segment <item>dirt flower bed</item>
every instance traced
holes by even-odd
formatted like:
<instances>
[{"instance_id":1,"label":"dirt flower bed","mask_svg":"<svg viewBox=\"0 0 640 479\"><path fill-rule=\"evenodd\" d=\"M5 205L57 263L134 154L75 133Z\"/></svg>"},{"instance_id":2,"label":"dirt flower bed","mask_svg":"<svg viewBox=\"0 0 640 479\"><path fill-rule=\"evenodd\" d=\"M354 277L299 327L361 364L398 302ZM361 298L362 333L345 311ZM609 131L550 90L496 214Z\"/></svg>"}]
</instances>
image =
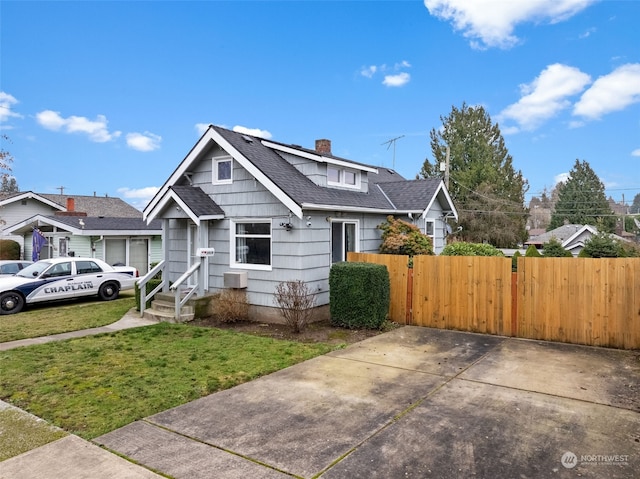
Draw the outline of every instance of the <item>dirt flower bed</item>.
<instances>
[{"instance_id":1,"label":"dirt flower bed","mask_svg":"<svg viewBox=\"0 0 640 479\"><path fill-rule=\"evenodd\" d=\"M190 324L195 326L206 327L212 327L278 339L312 343L319 342L334 344L346 343L351 344L386 332L401 326L401 325L387 321L380 330L359 329L355 330L334 326L328 320L311 323L301 333L294 333L289 326L282 324L263 323L250 321L222 322L213 317L194 320Z\"/></svg>"}]
</instances>

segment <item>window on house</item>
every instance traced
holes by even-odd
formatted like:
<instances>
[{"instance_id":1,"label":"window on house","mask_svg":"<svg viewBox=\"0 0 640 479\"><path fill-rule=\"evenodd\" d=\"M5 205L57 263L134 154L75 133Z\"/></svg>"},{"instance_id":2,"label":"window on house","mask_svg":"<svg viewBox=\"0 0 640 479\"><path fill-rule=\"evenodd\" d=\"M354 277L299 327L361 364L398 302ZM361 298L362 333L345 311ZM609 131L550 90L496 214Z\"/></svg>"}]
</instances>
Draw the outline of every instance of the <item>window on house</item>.
<instances>
[{"instance_id":1,"label":"window on house","mask_svg":"<svg viewBox=\"0 0 640 479\"><path fill-rule=\"evenodd\" d=\"M435 220L426 220L425 227L425 234L430 237L434 238L435 234Z\"/></svg>"},{"instance_id":2,"label":"window on house","mask_svg":"<svg viewBox=\"0 0 640 479\"><path fill-rule=\"evenodd\" d=\"M213 159L213 184L227 184L232 183L232 158L221 158L219 159Z\"/></svg>"},{"instance_id":3,"label":"window on house","mask_svg":"<svg viewBox=\"0 0 640 479\"><path fill-rule=\"evenodd\" d=\"M327 166L327 181L329 185L341 186L355 188L359 188L360 173L354 170L335 167L336 166Z\"/></svg>"},{"instance_id":4,"label":"window on house","mask_svg":"<svg viewBox=\"0 0 640 479\"><path fill-rule=\"evenodd\" d=\"M358 251L357 230L357 222L343 222L335 221L331 223L331 241L332 263L343 261L346 261L347 257L347 252L352 251Z\"/></svg>"},{"instance_id":5,"label":"window on house","mask_svg":"<svg viewBox=\"0 0 640 479\"><path fill-rule=\"evenodd\" d=\"M271 269L271 221L262 221L257 220L253 221L239 222L232 223L231 234L231 249L232 253L231 262L231 266L252 269Z\"/></svg>"}]
</instances>

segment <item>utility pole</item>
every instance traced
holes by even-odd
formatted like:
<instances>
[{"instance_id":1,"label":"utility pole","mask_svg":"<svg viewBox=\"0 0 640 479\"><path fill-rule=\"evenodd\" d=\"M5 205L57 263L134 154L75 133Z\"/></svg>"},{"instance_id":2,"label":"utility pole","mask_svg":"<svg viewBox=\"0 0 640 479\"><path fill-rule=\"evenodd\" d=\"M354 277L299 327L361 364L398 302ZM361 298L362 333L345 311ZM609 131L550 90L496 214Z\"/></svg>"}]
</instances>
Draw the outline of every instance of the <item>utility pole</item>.
<instances>
[{"instance_id":1,"label":"utility pole","mask_svg":"<svg viewBox=\"0 0 640 479\"><path fill-rule=\"evenodd\" d=\"M402 135L395 138L389 140L380 144L383 145L388 144L387 151L391 146L393 143L393 165L392 167L395 171L395 161L396 145L396 141L402 138L406 135Z\"/></svg>"},{"instance_id":2,"label":"utility pole","mask_svg":"<svg viewBox=\"0 0 640 479\"><path fill-rule=\"evenodd\" d=\"M449 188L450 156L450 148L448 144L446 147L446 154L445 161L444 163L440 163L440 171L444 171L444 180L447 191Z\"/></svg>"}]
</instances>

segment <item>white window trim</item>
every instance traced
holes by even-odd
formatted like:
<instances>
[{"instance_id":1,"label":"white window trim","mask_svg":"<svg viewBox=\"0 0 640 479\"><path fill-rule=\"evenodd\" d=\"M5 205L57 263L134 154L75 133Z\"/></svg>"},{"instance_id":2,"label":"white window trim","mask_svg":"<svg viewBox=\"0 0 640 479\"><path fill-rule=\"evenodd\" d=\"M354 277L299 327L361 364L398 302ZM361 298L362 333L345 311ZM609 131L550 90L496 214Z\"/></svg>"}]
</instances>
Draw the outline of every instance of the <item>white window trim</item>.
<instances>
[{"instance_id":1,"label":"white window trim","mask_svg":"<svg viewBox=\"0 0 640 479\"><path fill-rule=\"evenodd\" d=\"M355 189L361 189L361 172L357 170L349 168L339 167L328 165L327 168L327 185L332 186L338 186L346 188ZM329 180L329 169L333 169L339 171L340 175L340 182L334 182ZM345 183L345 172L347 171L355 174L355 184L353 185Z\"/></svg>"},{"instance_id":2,"label":"white window trim","mask_svg":"<svg viewBox=\"0 0 640 479\"><path fill-rule=\"evenodd\" d=\"M231 184L233 181L233 160L231 156L226 156L224 157L218 157L212 158L212 184ZM230 178L221 180L218 177L218 165L223 162L231 162Z\"/></svg>"},{"instance_id":3,"label":"white window trim","mask_svg":"<svg viewBox=\"0 0 640 479\"><path fill-rule=\"evenodd\" d=\"M331 219L331 229L334 223L338 223L342 224L342 233L341 244L344 244L344 236L345 232L344 225L347 224L355 224L355 237L354 241L355 245L355 249L354 252L360 252L360 220L356 219L346 219L341 218L339 219ZM333 239L330 233L330 240L331 262L333 265ZM346 254L342 261L346 261Z\"/></svg>"},{"instance_id":4,"label":"white window trim","mask_svg":"<svg viewBox=\"0 0 640 479\"><path fill-rule=\"evenodd\" d=\"M435 240L436 225L436 220L434 219L425 219L425 223L424 234L430 237L434 240ZM432 228L433 234L429 234L427 233L428 229L427 225L432 223Z\"/></svg>"},{"instance_id":5,"label":"white window trim","mask_svg":"<svg viewBox=\"0 0 640 479\"><path fill-rule=\"evenodd\" d=\"M272 220L263 218L257 219L247 219L239 220L230 220L230 247L229 254L230 266L231 268L251 270L273 271L273 227ZM268 237L270 241L270 252L269 265L265 265L245 263L237 263L235 251L236 245L236 224L241 224L244 223L262 223L269 224L270 230L270 235L255 235L255 237Z\"/></svg>"}]
</instances>

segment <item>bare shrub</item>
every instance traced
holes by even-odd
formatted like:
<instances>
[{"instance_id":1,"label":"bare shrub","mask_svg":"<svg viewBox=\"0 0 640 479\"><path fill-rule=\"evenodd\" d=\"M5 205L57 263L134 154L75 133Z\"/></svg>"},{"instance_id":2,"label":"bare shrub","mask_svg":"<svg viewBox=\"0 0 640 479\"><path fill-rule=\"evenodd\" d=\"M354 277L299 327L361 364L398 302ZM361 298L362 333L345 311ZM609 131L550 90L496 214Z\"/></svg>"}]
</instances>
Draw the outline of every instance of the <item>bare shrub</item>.
<instances>
[{"instance_id":1,"label":"bare shrub","mask_svg":"<svg viewBox=\"0 0 640 479\"><path fill-rule=\"evenodd\" d=\"M243 321L248 319L249 311L249 306L245 290L231 289L226 289L213 295L213 314L220 322L230 323L238 321Z\"/></svg>"},{"instance_id":2,"label":"bare shrub","mask_svg":"<svg viewBox=\"0 0 640 479\"><path fill-rule=\"evenodd\" d=\"M292 280L279 283L276 288L275 295L275 301L287 325L296 333L301 332L307 325L311 317L315 303L315 295L304 281L298 280Z\"/></svg>"}]
</instances>

